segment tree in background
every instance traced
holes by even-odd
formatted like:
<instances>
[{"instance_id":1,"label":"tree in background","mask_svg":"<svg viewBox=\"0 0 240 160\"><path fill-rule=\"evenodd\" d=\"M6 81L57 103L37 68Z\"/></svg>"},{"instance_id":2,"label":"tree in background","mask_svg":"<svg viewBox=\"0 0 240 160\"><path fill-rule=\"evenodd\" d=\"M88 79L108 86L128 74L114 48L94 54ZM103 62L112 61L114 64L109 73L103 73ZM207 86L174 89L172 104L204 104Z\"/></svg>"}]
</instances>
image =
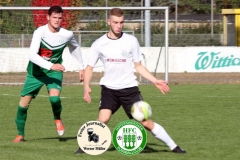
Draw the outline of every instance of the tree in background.
<instances>
[{"instance_id":1,"label":"tree in background","mask_svg":"<svg viewBox=\"0 0 240 160\"><path fill-rule=\"evenodd\" d=\"M212 0L178 0L178 13L181 14L210 14L211 12L211 4ZM213 0L214 13L217 14L221 14L221 9L226 8L239 8L240 6L239 0ZM167 0L172 3L166 6L168 6L175 11L175 4L176 0ZM167 1L165 0L159 0L162 1Z\"/></svg>"},{"instance_id":2,"label":"tree in background","mask_svg":"<svg viewBox=\"0 0 240 160\"><path fill-rule=\"evenodd\" d=\"M32 33L33 31L33 27L31 15L29 11L20 11L6 10L2 10L4 11L0 11L0 33L3 34L7 34L12 33L10 34ZM1 6L30 6L30 4L29 0L2 0L0 3Z\"/></svg>"},{"instance_id":3,"label":"tree in background","mask_svg":"<svg viewBox=\"0 0 240 160\"><path fill-rule=\"evenodd\" d=\"M32 6L41 7L51 6L58 5L64 7L78 7L82 5L81 1L79 0L32 0ZM74 11L64 10L62 25L62 27L69 29L74 29L78 18L78 16L80 13L80 11ZM47 10L34 10L33 12L32 10L33 16L33 18L34 26L37 27L41 26L47 23L46 14L47 14Z\"/></svg>"},{"instance_id":4,"label":"tree in background","mask_svg":"<svg viewBox=\"0 0 240 160\"><path fill-rule=\"evenodd\" d=\"M38 11L20 10L14 11L16 10L2 10L4 11L0 11L0 33L3 34L32 34L34 30L38 27L47 23L46 17L47 11L47 10ZM1 6L11 6L18 7L29 6L44 7L48 7L53 5L68 6L66 7L76 6L80 6L82 5L81 0L1 0L0 3ZM77 21L80 13L80 11L69 11L65 10L64 13L64 19L62 25L65 28L74 30Z\"/></svg>"},{"instance_id":5,"label":"tree in background","mask_svg":"<svg viewBox=\"0 0 240 160\"><path fill-rule=\"evenodd\" d=\"M2 10L4 11L0 11L0 34L32 34L37 27L46 23L46 11L33 11L36 15L32 16L32 11L24 11ZM115 0L112 1L100 0L52 0L0 0L0 6L13 6L17 7L24 6L40 6L44 7L54 5L69 6L67 7L76 6L76 7L81 6L87 7L88 6L95 7L99 6L104 7L104 6L115 7L121 6L125 7L130 6L137 7L141 6L141 2L143 2L143 7L145 2L144 0L123 0L119 1ZM80 18L87 19L89 15L90 17L95 15L95 19L98 20L97 25L89 25L88 30L93 30L102 28L105 29L105 11L64 11L64 18L63 27L73 30L78 30L76 26L78 20L82 19ZM211 8L211 0L178 0L178 14L210 14ZM240 6L239 0L214 0L214 14L221 14L221 9L226 8L239 8ZM176 0L159 0L157 1L151 0L151 6L169 6L170 14L175 14L175 4ZM140 11L129 10L126 14L140 14ZM158 13L161 11L156 11L151 13L158 15L164 13Z\"/></svg>"}]
</instances>

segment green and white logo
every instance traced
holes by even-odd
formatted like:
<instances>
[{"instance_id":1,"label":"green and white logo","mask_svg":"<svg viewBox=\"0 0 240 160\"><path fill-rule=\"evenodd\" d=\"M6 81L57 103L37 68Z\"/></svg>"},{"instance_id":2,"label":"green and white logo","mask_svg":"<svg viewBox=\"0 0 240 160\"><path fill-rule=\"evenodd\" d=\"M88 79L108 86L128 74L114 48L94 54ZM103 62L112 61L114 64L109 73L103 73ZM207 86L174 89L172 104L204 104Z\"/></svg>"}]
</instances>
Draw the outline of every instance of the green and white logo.
<instances>
[{"instance_id":1,"label":"green and white logo","mask_svg":"<svg viewBox=\"0 0 240 160\"><path fill-rule=\"evenodd\" d=\"M112 135L112 141L115 148L121 153L125 155L135 155L139 153L145 148L147 141L147 133L145 129L139 122L132 120L127 120L118 124L115 128Z\"/></svg>"}]
</instances>

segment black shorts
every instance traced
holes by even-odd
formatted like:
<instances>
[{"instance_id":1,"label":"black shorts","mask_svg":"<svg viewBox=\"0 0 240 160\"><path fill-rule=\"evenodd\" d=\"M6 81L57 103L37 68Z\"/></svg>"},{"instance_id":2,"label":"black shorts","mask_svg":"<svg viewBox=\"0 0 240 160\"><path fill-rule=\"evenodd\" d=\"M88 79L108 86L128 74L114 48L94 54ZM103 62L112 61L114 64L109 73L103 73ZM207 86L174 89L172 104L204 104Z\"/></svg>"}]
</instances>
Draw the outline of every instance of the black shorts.
<instances>
[{"instance_id":1,"label":"black shorts","mask_svg":"<svg viewBox=\"0 0 240 160\"><path fill-rule=\"evenodd\" d=\"M102 85L101 94L101 98L99 108L99 110L104 109L108 109L112 111L112 115L113 114L122 106L125 112L130 119L132 119L131 112L131 108L134 103L143 99L141 95L138 87L124 88L126 89L116 90L110 89Z\"/></svg>"}]
</instances>

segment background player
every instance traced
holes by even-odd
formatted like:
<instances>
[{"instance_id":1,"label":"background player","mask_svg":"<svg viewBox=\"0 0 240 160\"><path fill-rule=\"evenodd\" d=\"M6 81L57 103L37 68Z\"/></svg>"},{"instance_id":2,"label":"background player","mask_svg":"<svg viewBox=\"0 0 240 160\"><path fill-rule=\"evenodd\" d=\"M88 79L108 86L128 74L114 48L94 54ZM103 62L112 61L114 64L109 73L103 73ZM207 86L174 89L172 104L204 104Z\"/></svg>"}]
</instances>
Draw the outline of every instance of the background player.
<instances>
[{"instance_id":1,"label":"background player","mask_svg":"<svg viewBox=\"0 0 240 160\"><path fill-rule=\"evenodd\" d=\"M62 64L62 55L65 47L68 45L70 53L76 62L80 69L79 74L80 82L84 81L83 80L84 72L84 68L81 54L79 45L74 38L73 32L69 31L65 29L61 28L61 26L63 15L63 9L59 6L52 6L48 11L47 18L48 22L46 25L42 26L35 30L33 36L32 41L30 47L29 59L30 59L27 69L28 73L26 77L25 83L21 92L21 97L20 102L18 107L15 121L17 126L18 134L14 141L15 142L20 142L24 141L24 137L25 135L24 130L27 117L27 111L29 106L32 99L36 97L40 90L43 85L46 85L49 95L49 99L52 106L52 109L57 132L60 137L64 134L64 127L60 115L61 115L62 107L60 97L62 86L63 70L64 72L65 68Z\"/></svg>"}]
</instances>

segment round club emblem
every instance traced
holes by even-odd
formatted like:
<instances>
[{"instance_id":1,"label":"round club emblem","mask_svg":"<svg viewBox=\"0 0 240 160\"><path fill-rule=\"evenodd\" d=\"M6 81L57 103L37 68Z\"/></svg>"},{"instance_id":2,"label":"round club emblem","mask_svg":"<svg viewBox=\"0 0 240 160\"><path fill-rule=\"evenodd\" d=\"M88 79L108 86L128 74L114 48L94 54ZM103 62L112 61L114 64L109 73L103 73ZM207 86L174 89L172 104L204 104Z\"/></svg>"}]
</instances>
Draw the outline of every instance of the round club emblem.
<instances>
[{"instance_id":1,"label":"round club emblem","mask_svg":"<svg viewBox=\"0 0 240 160\"><path fill-rule=\"evenodd\" d=\"M139 153L145 148L147 141L147 134L145 129L140 123L133 120L127 120L118 124L114 129L112 139L114 147L121 153L125 155L134 155Z\"/></svg>"},{"instance_id":2,"label":"round club emblem","mask_svg":"<svg viewBox=\"0 0 240 160\"><path fill-rule=\"evenodd\" d=\"M104 153L109 147L111 143L111 132L107 125L99 121L89 121L82 125L79 130L77 136L77 141L80 148L86 153L92 155L98 155Z\"/></svg>"}]
</instances>

